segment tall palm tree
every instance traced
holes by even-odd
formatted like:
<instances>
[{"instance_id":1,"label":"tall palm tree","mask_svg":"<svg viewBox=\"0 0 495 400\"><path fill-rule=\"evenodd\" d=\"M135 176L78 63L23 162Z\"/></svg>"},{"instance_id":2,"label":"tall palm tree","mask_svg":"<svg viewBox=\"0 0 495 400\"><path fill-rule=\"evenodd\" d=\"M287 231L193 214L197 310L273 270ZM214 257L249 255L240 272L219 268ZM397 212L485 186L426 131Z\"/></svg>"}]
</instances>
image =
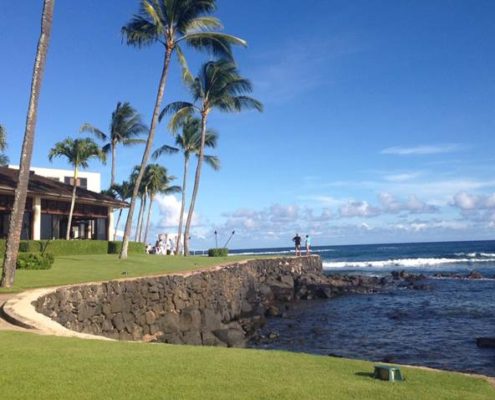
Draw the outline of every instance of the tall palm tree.
<instances>
[{"instance_id":1,"label":"tall palm tree","mask_svg":"<svg viewBox=\"0 0 495 400\"><path fill-rule=\"evenodd\" d=\"M229 60L209 61L201 67L197 78L185 80L193 97L193 103L181 102L171 103L161 111L160 118L169 113L175 113L169 124L172 131L176 131L184 119L193 112L198 112L201 116L201 139L192 197L187 217L184 235L184 254L188 255L189 246L188 245L190 228L199 187L202 166L204 159L204 151L206 139L207 125L208 118L211 112L216 109L222 112L238 112L248 109L255 109L263 112L263 104L246 94L252 92L252 86L250 81L240 75L235 64Z\"/></svg>"},{"instance_id":2,"label":"tall palm tree","mask_svg":"<svg viewBox=\"0 0 495 400\"><path fill-rule=\"evenodd\" d=\"M146 168L143 180L146 184L147 190L147 194L150 200L148 208L147 219L144 231L144 238L143 242L147 243L150 224L150 221L153 203L157 194L170 194L179 192L181 188L177 186L170 186L170 182L176 178L172 176L169 176L166 168L158 164L149 164Z\"/></svg>"},{"instance_id":3,"label":"tall palm tree","mask_svg":"<svg viewBox=\"0 0 495 400\"><path fill-rule=\"evenodd\" d=\"M2 166L6 165L9 163L9 159L7 155L3 153L6 150L7 146L6 135L6 131L4 127L0 124L0 153L0 164Z\"/></svg>"},{"instance_id":4,"label":"tall palm tree","mask_svg":"<svg viewBox=\"0 0 495 400\"><path fill-rule=\"evenodd\" d=\"M164 59L148 136L139 172L136 181L126 223L122 247L119 257L122 259L127 258L128 243L136 201L141 181L151 152L166 84L170 64L173 53L177 54L185 79L190 79L190 75L182 48L183 43L196 49L209 51L216 55L232 59L231 45L246 45L245 41L239 38L219 32L222 27L220 20L209 15L216 9L216 0L141 0L139 13L134 16L129 23L122 28L122 32L127 40L127 44L139 47L160 43L164 46Z\"/></svg>"},{"instance_id":5,"label":"tall palm tree","mask_svg":"<svg viewBox=\"0 0 495 400\"><path fill-rule=\"evenodd\" d=\"M147 187L144 179L140 182L138 193L138 197L140 201L140 204L137 221L135 232L135 237L134 239L137 243L141 234L144 211L146 206L147 198ZM130 176L130 182L132 189L134 189L136 180L140 170L140 166L136 165L133 169Z\"/></svg>"},{"instance_id":6,"label":"tall palm tree","mask_svg":"<svg viewBox=\"0 0 495 400\"><path fill-rule=\"evenodd\" d=\"M74 167L73 184L71 203L68 220L66 236L66 240L70 240L70 233L71 229L73 212L75 204L78 173L80 167L84 169L88 167L88 161L93 158L98 159L104 163L106 160L106 155L98 145L90 138L77 139L67 138L61 142L56 143L54 147L50 151L48 157L51 162L54 158L65 157L70 164Z\"/></svg>"},{"instance_id":7,"label":"tall palm tree","mask_svg":"<svg viewBox=\"0 0 495 400\"><path fill-rule=\"evenodd\" d=\"M103 146L103 150L106 154L111 153L111 175L110 188L115 184L116 154L116 149L119 144L129 146L141 143L145 143L145 140L136 138L148 129L142 122L141 117L133 107L127 102L122 103L118 102L116 108L112 113L109 131L108 135L94 126L88 123L83 124L80 129L81 132L91 132L99 139L107 143Z\"/></svg>"},{"instance_id":8,"label":"tall palm tree","mask_svg":"<svg viewBox=\"0 0 495 400\"><path fill-rule=\"evenodd\" d=\"M183 177L181 195L181 207L179 219L178 233L176 245L176 254L180 253L180 240L182 236L183 220L185 208L186 194L186 188L188 175L189 161L191 154L199 155L201 140L201 120L192 116L187 116L181 123L182 133L175 136L175 142L177 148L172 148L176 150L181 149L184 158ZM215 131L209 129L206 134L205 141L205 147L215 148L217 143L218 135ZM220 169L220 161L216 156L208 155L204 155L204 159L205 163L211 166L215 170ZM170 146L165 145L157 149L153 154L153 158L156 159L165 153L169 153Z\"/></svg>"},{"instance_id":9,"label":"tall palm tree","mask_svg":"<svg viewBox=\"0 0 495 400\"><path fill-rule=\"evenodd\" d=\"M17 187L14 196L14 202L10 218L8 238L7 240L2 272L1 287L11 287L14 283L17 258L28 187L29 178L37 117L38 103L51 33L54 6L55 0L44 0L42 15L41 28L32 76L31 91L26 121L24 137L19 164L20 163Z\"/></svg>"},{"instance_id":10,"label":"tall palm tree","mask_svg":"<svg viewBox=\"0 0 495 400\"><path fill-rule=\"evenodd\" d=\"M131 183L127 181L123 181L122 184L113 184L110 188L110 190L113 194L115 198L122 201L126 201L130 199L132 195L132 191L133 187ZM115 241L117 237L117 233L121 218L123 210L124 209L120 208L115 226L113 240Z\"/></svg>"}]
</instances>

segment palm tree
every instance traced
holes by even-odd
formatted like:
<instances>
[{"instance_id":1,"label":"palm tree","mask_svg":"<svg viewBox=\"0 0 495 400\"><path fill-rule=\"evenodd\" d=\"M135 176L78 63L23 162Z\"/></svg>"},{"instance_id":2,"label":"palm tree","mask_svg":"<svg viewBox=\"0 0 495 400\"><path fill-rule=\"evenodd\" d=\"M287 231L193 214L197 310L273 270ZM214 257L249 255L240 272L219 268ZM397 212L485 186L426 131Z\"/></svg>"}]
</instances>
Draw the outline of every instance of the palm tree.
<instances>
[{"instance_id":1,"label":"palm tree","mask_svg":"<svg viewBox=\"0 0 495 400\"><path fill-rule=\"evenodd\" d=\"M107 143L103 146L103 150L106 154L111 153L112 162L111 167L111 177L110 188L115 184L116 154L116 149L119 144L127 146L143 143L146 141L137 137L145 132L148 128L142 122L141 117L133 107L127 102L124 103L118 102L116 108L112 113L110 127L108 134L88 123L83 124L80 129L81 132L91 132L99 139Z\"/></svg>"},{"instance_id":2,"label":"palm tree","mask_svg":"<svg viewBox=\"0 0 495 400\"><path fill-rule=\"evenodd\" d=\"M125 202L131 198L132 192L133 187L131 183L127 181L123 181L122 184L113 184L109 189L115 198ZM117 233L121 218L123 210L124 209L120 208L115 226L114 232L114 236L113 240L115 241L117 237Z\"/></svg>"},{"instance_id":3,"label":"palm tree","mask_svg":"<svg viewBox=\"0 0 495 400\"><path fill-rule=\"evenodd\" d=\"M50 161L58 157L65 157L70 164L74 167L73 184L71 203L68 220L66 236L66 240L70 240L70 235L73 212L75 204L78 173L80 167L84 169L88 167L88 161L92 158L96 158L104 163L106 160L106 155L98 145L90 138L78 139L66 138L64 141L56 143L54 147L50 151L48 156Z\"/></svg>"},{"instance_id":4,"label":"palm tree","mask_svg":"<svg viewBox=\"0 0 495 400\"><path fill-rule=\"evenodd\" d=\"M201 115L201 139L192 197L187 217L184 235L184 254L188 255L188 245L190 228L199 187L200 179L205 147L208 117L212 110L216 109L222 112L238 112L248 109L255 109L261 112L264 108L261 103L253 98L245 95L253 90L251 83L240 75L235 64L226 60L206 62L201 68L199 75L194 79L187 79L187 83L193 98L193 103L177 102L169 104L160 114L161 119L166 113L175 113L169 124L172 131L176 131L187 116L196 111Z\"/></svg>"},{"instance_id":5,"label":"palm tree","mask_svg":"<svg viewBox=\"0 0 495 400\"><path fill-rule=\"evenodd\" d=\"M186 192L186 188L190 155L192 154L199 155L201 140L201 120L192 116L188 116L181 122L182 134L177 134L175 142L176 146L181 149L184 157L183 180L181 194L181 207L179 219L178 233L176 245L176 254L179 254L180 248L180 239L182 236L183 220L185 208ZM205 141L205 147L215 148L217 143L218 135L214 130L207 130ZM220 169L220 161L216 156L204 155L204 162L209 165L215 170ZM169 153L171 148L177 150L179 149L165 145L157 149L153 154L153 158L156 159L165 153Z\"/></svg>"},{"instance_id":6,"label":"palm tree","mask_svg":"<svg viewBox=\"0 0 495 400\"><path fill-rule=\"evenodd\" d=\"M10 219L8 236L3 264L2 274L1 287L11 287L14 283L17 258L28 187L37 116L38 103L51 33L54 4L55 0L44 0L42 15L41 29L32 76L31 91L26 121L24 137L19 164L20 163L17 187L14 196L14 201Z\"/></svg>"},{"instance_id":7,"label":"palm tree","mask_svg":"<svg viewBox=\"0 0 495 400\"><path fill-rule=\"evenodd\" d=\"M136 181L126 223L122 247L119 257L122 259L127 258L128 243L136 201L140 185L152 148L161 105L164 95L169 68L174 50L182 67L183 77L190 80L190 74L181 45L184 43L196 49L209 51L216 55L232 59L231 45L246 45L245 41L239 38L219 32L222 27L220 20L209 15L216 9L216 0L141 0L139 13L135 15L129 23L121 29L127 40L127 44L139 47L148 46L158 42L164 46L164 59L148 136L139 172Z\"/></svg>"},{"instance_id":8,"label":"palm tree","mask_svg":"<svg viewBox=\"0 0 495 400\"><path fill-rule=\"evenodd\" d=\"M144 232L144 238L143 242L147 244L147 240L149 231L152 208L154 200L157 194L170 194L180 192L181 188L177 186L170 186L170 182L176 178L172 176L169 176L166 168L158 164L149 164L146 168L144 177L142 181L146 182L147 194L150 200L148 210L147 219Z\"/></svg>"},{"instance_id":9,"label":"palm tree","mask_svg":"<svg viewBox=\"0 0 495 400\"><path fill-rule=\"evenodd\" d=\"M147 190L146 183L143 179L139 186L138 197L140 201L140 204L135 233L135 241L138 242L141 234L144 209L146 206L147 194ZM135 184L136 180L140 170L140 166L138 165L134 167L130 177L130 182L133 191Z\"/></svg>"},{"instance_id":10,"label":"palm tree","mask_svg":"<svg viewBox=\"0 0 495 400\"><path fill-rule=\"evenodd\" d=\"M7 155L3 154L7 147L6 135L6 131L4 127L0 124L0 153L1 151L0 155L0 165L4 166L8 164L9 163L9 159Z\"/></svg>"}]
</instances>

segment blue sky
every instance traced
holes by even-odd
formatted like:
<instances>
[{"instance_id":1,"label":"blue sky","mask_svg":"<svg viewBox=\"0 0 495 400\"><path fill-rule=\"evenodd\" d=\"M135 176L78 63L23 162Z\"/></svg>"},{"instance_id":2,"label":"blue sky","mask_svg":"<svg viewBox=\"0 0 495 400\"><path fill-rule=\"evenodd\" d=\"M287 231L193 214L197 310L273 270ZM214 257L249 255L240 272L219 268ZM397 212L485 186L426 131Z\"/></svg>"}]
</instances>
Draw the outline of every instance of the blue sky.
<instances>
[{"instance_id":1,"label":"blue sky","mask_svg":"<svg viewBox=\"0 0 495 400\"><path fill-rule=\"evenodd\" d=\"M195 248L210 247L214 242L212 232L217 228L222 238L235 229L237 233L231 247L264 247L289 244L295 232L312 234L315 245L446 240L493 239L495 227L494 127L495 82L495 3L489 0L467 1L346 1L314 0L285 2L260 0L218 0L218 12L226 31L249 40L249 49L235 51L241 72L253 81L254 95L265 104L265 113L248 112L240 115L214 114L210 125L221 133L216 153L222 161L222 171L204 170L192 242ZM137 9L138 2L88 0L83 2L57 1L52 36L40 105L33 165L67 167L61 159L50 165L46 155L55 142L78 134L79 125L88 121L105 130L117 101L130 101L149 123L161 67L162 49L158 46L140 50L123 45L119 29ZM41 6L40 2L0 2L0 122L7 128L10 160L17 163L23 133L32 67L39 29ZM154 232L173 231L179 199L160 198L153 215ZM125 179L141 158L142 147L118 151L118 180ZM178 67L174 63L164 103L189 98L180 81ZM180 178L182 161L179 155L162 160L172 174ZM194 72L208 56L188 51L188 59ZM164 123L158 130L156 145L173 143ZM109 183L109 168L93 164L89 170L101 170L104 185Z\"/></svg>"}]
</instances>

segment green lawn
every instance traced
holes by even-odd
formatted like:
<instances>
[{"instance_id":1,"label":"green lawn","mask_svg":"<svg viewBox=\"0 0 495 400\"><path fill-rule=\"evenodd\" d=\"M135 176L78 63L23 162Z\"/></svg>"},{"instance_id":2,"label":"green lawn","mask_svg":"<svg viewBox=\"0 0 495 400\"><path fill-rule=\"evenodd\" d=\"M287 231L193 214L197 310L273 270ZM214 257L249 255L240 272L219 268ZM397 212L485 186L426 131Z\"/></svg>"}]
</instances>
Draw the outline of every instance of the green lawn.
<instances>
[{"instance_id":1,"label":"green lawn","mask_svg":"<svg viewBox=\"0 0 495 400\"><path fill-rule=\"evenodd\" d=\"M127 260L119 260L117 255L83 255L79 256L58 256L50 270L17 270L14 289L0 289L0 293L17 292L32 288L46 287L77 283L109 280L117 278L143 276L164 273L188 271L209 267L223 263L244 260L249 257L239 256L211 258L198 256L186 257L161 256L153 255L130 255Z\"/></svg>"},{"instance_id":2,"label":"green lawn","mask_svg":"<svg viewBox=\"0 0 495 400\"><path fill-rule=\"evenodd\" d=\"M120 342L109 342L42 336L31 334L8 332L0 332L0 398L9 400L22 399L148 399L274 399L370 399L385 400L408 399L461 400L495 398L495 391L483 380L464 376L459 374L435 372L405 368L406 381L401 383L391 383L374 380L369 375L373 368L371 363L367 362L283 352Z\"/></svg>"}]
</instances>

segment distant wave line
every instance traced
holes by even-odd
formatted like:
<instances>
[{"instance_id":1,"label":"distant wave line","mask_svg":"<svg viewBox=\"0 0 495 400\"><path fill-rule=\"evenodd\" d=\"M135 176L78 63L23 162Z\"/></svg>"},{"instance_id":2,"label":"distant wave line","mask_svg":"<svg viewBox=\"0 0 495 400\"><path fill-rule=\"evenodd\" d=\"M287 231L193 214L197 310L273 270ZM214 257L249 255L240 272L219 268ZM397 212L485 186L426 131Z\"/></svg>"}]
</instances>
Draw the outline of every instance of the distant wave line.
<instances>
[{"instance_id":1,"label":"distant wave line","mask_svg":"<svg viewBox=\"0 0 495 400\"><path fill-rule=\"evenodd\" d=\"M394 259L370 261L359 261L323 262L324 269L345 268L355 267L360 268L364 268L369 267L373 268L396 267L410 267L433 266L445 264L472 263L495 262L495 258L464 258L460 259L446 258L407 258L403 259Z\"/></svg>"}]
</instances>

